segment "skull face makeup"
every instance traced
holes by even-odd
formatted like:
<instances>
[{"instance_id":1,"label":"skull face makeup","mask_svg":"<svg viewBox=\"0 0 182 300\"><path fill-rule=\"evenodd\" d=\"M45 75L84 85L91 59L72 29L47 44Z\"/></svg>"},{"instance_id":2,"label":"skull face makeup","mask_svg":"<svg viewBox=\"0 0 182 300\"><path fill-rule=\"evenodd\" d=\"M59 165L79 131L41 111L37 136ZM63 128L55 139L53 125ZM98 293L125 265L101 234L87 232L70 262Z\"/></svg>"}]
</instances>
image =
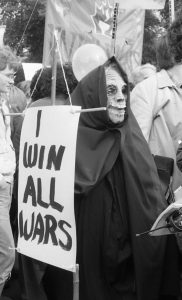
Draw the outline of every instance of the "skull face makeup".
<instances>
[{"instance_id":1,"label":"skull face makeup","mask_svg":"<svg viewBox=\"0 0 182 300\"><path fill-rule=\"evenodd\" d=\"M107 68L106 71L106 88L108 101L107 102L107 110L109 118L114 124L120 123L120 122L124 121L126 107L127 93L127 86L126 84L120 75L115 68L111 66L111 67Z\"/></svg>"}]
</instances>

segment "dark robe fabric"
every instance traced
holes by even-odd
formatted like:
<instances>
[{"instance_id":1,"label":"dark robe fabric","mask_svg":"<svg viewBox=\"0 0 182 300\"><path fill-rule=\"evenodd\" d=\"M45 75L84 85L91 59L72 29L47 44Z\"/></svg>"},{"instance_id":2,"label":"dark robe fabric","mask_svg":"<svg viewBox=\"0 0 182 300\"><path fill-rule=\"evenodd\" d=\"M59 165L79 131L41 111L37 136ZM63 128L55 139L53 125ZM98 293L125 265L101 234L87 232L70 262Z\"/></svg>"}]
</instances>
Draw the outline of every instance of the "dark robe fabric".
<instances>
[{"instance_id":1,"label":"dark robe fabric","mask_svg":"<svg viewBox=\"0 0 182 300\"><path fill-rule=\"evenodd\" d=\"M81 113L79 123L77 141L75 180L75 210L77 230L77 260L80 272L80 300L102 300L121 299L154 300L159 299L165 284L163 276L163 269L165 264L165 269L173 278L167 288L170 295L177 295L179 291L178 271L176 267L172 275L168 269L165 257L166 253L166 237L156 237L146 236L136 238L136 234L150 229L156 218L166 207L165 199L162 193L156 167L148 146L136 121L130 109L129 98L129 84L126 115L124 122L116 125L109 121L107 111L87 112ZM113 61L117 65L120 73L124 80L128 84L127 76L113 56L103 65L94 70L81 80L72 95L72 105L79 105L84 108L106 107L107 103L105 71L106 65Z\"/></svg>"}]
</instances>

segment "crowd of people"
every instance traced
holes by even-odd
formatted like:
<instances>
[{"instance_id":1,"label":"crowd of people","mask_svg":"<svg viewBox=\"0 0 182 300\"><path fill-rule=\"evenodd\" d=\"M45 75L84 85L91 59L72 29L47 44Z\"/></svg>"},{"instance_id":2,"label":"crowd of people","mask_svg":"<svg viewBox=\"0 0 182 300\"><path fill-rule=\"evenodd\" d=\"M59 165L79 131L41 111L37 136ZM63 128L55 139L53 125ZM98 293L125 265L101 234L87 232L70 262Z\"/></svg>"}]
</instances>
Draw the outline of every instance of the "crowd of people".
<instances>
[{"instance_id":1,"label":"crowd of people","mask_svg":"<svg viewBox=\"0 0 182 300\"><path fill-rule=\"evenodd\" d=\"M137 234L149 230L161 212L175 199L174 191L182 185L182 24L182 15L178 14L176 18L156 45L157 66L153 66L149 63L133 71L133 89L125 71L114 56L109 58L104 64L96 68L78 82L74 75L71 64L66 64L62 67L58 64L57 68L55 105L70 105L69 97L71 93L72 104L80 106L84 109L92 109L106 107L106 110L81 112L78 127L75 167L74 203L77 237L77 256L76 261L79 266L79 300L182 300L181 284L182 260L181 234L172 234L153 237L148 235L137 237ZM38 70L30 82L25 82L18 58L9 47L5 46L0 49L0 220L0 300L69 300L73 299L73 273L39 261L15 251L18 237L18 168L21 131L27 109L51 105L52 69L48 67ZM9 113L21 113L12 115Z\"/></svg>"}]
</instances>

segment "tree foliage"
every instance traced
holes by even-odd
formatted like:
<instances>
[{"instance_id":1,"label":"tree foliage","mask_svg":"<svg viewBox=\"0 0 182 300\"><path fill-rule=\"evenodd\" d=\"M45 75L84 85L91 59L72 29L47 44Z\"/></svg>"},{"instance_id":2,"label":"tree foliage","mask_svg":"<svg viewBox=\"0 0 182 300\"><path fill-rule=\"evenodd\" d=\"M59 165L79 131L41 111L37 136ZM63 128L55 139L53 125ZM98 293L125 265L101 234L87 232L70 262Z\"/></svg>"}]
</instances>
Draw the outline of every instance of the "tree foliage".
<instances>
[{"instance_id":1,"label":"tree foliage","mask_svg":"<svg viewBox=\"0 0 182 300\"><path fill-rule=\"evenodd\" d=\"M164 28L168 28L168 27L170 24L171 19L170 18L170 5L169 0L166 0L164 9L160 12L163 22L163 24ZM174 0L175 12L175 16L177 12L182 8L182 4L181 0Z\"/></svg>"},{"instance_id":2,"label":"tree foliage","mask_svg":"<svg viewBox=\"0 0 182 300\"><path fill-rule=\"evenodd\" d=\"M16 50L16 51L19 56L23 56L26 48L28 55L27 60L33 62L42 62L43 44L44 35L45 13L45 0L41 1L31 0L13 0L9 1L5 0L0 0L0 6L2 10L1 15L1 23L6 24L6 29L4 37L4 43L9 45L12 49Z\"/></svg>"},{"instance_id":3,"label":"tree foliage","mask_svg":"<svg viewBox=\"0 0 182 300\"><path fill-rule=\"evenodd\" d=\"M170 15L170 11L169 0L166 0L164 9L159 11L147 10L146 11L144 30L143 50L142 61L143 64L148 62L153 64L156 65L156 54L155 47L156 41L166 30L170 24L171 20ZM176 14L181 8L182 10L182 1L180 0L174 0L175 6L175 10Z\"/></svg>"},{"instance_id":4,"label":"tree foliage","mask_svg":"<svg viewBox=\"0 0 182 300\"><path fill-rule=\"evenodd\" d=\"M143 64L147 63L156 64L155 45L155 41L156 37L160 34L161 30L162 30L160 20L158 16L151 10L146 10L145 15L144 34L143 45L142 62Z\"/></svg>"}]
</instances>

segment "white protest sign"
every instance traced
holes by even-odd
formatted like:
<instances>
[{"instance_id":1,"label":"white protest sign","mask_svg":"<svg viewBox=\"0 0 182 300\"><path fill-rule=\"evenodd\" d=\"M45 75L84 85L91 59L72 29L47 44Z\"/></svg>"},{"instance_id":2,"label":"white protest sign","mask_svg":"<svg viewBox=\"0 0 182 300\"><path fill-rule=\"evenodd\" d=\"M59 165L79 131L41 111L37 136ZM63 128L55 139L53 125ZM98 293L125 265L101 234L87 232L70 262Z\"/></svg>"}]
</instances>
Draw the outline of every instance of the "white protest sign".
<instances>
[{"instance_id":1,"label":"white protest sign","mask_svg":"<svg viewBox=\"0 0 182 300\"><path fill-rule=\"evenodd\" d=\"M21 136L19 165L18 220L19 225L18 250L21 253L49 264L71 271L75 271L76 259L76 233L74 213L74 185L75 163L76 141L79 117L79 113L72 113L70 106L48 106L46 107L34 107L27 110L23 124Z\"/></svg>"}]
</instances>

